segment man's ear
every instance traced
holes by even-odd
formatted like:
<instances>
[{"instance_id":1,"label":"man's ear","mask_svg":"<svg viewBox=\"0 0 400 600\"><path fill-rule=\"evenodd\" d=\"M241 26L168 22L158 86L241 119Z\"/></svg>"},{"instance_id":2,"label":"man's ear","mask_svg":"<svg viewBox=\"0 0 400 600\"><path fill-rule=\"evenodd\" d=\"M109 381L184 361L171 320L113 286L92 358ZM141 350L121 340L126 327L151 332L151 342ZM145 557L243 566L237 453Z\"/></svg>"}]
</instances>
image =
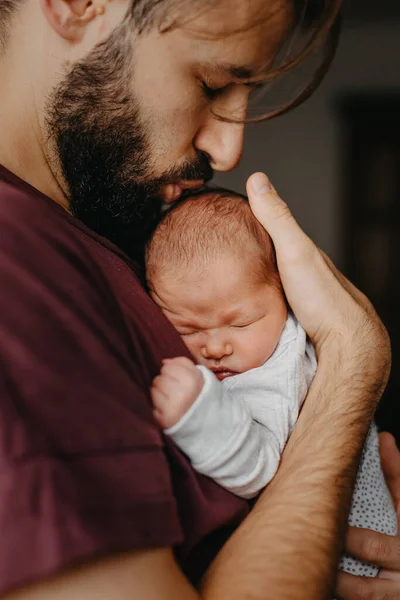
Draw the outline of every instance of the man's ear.
<instances>
[{"instance_id":1,"label":"man's ear","mask_svg":"<svg viewBox=\"0 0 400 600\"><path fill-rule=\"evenodd\" d=\"M105 13L108 0L40 0L40 5L45 16L52 27L60 36L66 40L73 42L80 41L85 31L85 27L94 19L99 17Z\"/></svg>"}]
</instances>

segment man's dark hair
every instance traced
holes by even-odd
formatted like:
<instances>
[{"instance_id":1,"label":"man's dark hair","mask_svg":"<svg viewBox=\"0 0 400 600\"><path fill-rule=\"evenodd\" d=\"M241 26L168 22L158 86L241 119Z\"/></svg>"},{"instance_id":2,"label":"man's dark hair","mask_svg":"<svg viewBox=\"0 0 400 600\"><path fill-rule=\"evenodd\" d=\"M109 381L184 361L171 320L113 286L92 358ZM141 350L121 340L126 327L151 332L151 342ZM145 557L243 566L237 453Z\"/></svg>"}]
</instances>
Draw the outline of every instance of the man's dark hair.
<instances>
[{"instance_id":1,"label":"man's dark hair","mask_svg":"<svg viewBox=\"0 0 400 600\"><path fill-rule=\"evenodd\" d=\"M340 16L342 0L293 0L295 12L295 24L294 31L304 34L304 43L278 67L265 75L258 78L258 82L267 81L279 77L301 64L308 58L319 51L320 59L311 78L307 83L294 97L276 109L256 118L246 120L251 123L275 117L288 111L305 101L319 85L328 70L336 51L340 30ZM155 26L160 26L166 17L170 22L171 10L178 15L188 2L194 10L208 4L213 5L216 0L132 0L129 13L137 31L141 33ZM0 0L0 53L6 46L12 20L18 9L26 0ZM176 26L180 26L178 17ZM219 116L223 120L229 120Z\"/></svg>"},{"instance_id":2,"label":"man's dark hair","mask_svg":"<svg viewBox=\"0 0 400 600\"><path fill-rule=\"evenodd\" d=\"M16 11L18 6L22 0L0 0L0 54L4 48L6 44L7 40L9 28L12 19Z\"/></svg>"}]
</instances>

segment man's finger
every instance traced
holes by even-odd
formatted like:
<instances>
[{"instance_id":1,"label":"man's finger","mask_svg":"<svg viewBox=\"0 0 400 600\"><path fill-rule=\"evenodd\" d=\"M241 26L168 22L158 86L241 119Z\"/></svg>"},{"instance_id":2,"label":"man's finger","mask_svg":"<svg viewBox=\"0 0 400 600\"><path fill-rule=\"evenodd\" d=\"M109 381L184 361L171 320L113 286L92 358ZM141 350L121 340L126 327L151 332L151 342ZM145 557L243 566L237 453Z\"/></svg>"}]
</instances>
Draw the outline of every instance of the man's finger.
<instances>
[{"instance_id":1,"label":"man's finger","mask_svg":"<svg viewBox=\"0 0 400 600\"><path fill-rule=\"evenodd\" d=\"M301 250L315 250L315 246L298 225L285 202L280 197L275 190L266 175L262 173L256 173L250 177L247 183L247 191L251 208L257 219L269 233L278 252L292 248L296 249L297 256Z\"/></svg>"},{"instance_id":2,"label":"man's finger","mask_svg":"<svg viewBox=\"0 0 400 600\"><path fill-rule=\"evenodd\" d=\"M381 578L396 581L400 586L400 572L396 571L392 571L387 569L380 569L378 577Z\"/></svg>"},{"instance_id":3,"label":"man's finger","mask_svg":"<svg viewBox=\"0 0 400 600\"><path fill-rule=\"evenodd\" d=\"M338 582L336 594L337 600L400 600L400 587L399 582L376 578L362 577L358 577L345 573L341 573L338 578Z\"/></svg>"},{"instance_id":4,"label":"man's finger","mask_svg":"<svg viewBox=\"0 0 400 600\"><path fill-rule=\"evenodd\" d=\"M355 527L349 527L348 534L346 540L346 552L351 555L361 560L392 570L400 570L400 537L387 535L372 530Z\"/></svg>"},{"instance_id":5,"label":"man's finger","mask_svg":"<svg viewBox=\"0 0 400 600\"><path fill-rule=\"evenodd\" d=\"M385 432L380 434L380 452L382 468L384 473L386 482L389 488L398 516L400 513L400 453L397 447L395 439L391 434Z\"/></svg>"}]
</instances>

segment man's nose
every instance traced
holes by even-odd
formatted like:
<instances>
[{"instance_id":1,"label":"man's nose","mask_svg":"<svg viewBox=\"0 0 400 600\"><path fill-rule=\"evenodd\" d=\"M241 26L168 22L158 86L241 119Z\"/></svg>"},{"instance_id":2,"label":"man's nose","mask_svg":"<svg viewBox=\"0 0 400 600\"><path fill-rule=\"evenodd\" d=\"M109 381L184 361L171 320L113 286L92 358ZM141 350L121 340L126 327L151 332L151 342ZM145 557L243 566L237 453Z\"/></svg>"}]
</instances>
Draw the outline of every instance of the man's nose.
<instances>
[{"instance_id":1,"label":"man's nose","mask_svg":"<svg viewBox=\"0 0 400 600\"><path fill-rule=\"evenodd\" d=\"M203 152L209 156L211 167L216 171L228 171L234 168L238 163L241 157L243 151L244 131L244 124L241 122L228 122L218 119L218 115L224 116L239 121L244 120L246 115L249 91L243 86L238 86L233 92L214 106L212 111L210 110L205 120L198 131L194 141L194 145L196 149Z\"/></svg>"},{"instance_id":2,"label":"man's nose","mask_svg":"<svg viewBox=\"0 0 400 600\"><path fill-rule=\"evenodd\" d=\"M230 356L233 352L233 348L231 343L219 337L215 336L210 336L205 343L202 348L201 353L204 358L209 359L220 360L226 356Z\"/></svg>"},{"instance_id":3,"label":"man's nose","mask_svg":"<svg viewBox=\"0 0 400 600\"><path fill-rule=\"evenodd\" d=\"M244 124L228 123L219 121L214 117L208 121L198 133L195 142L196 149L206 153L210 158L210 164L213 170L223 172L232 170L239 163L243 150Z\"/></svg>"}]
</instances>

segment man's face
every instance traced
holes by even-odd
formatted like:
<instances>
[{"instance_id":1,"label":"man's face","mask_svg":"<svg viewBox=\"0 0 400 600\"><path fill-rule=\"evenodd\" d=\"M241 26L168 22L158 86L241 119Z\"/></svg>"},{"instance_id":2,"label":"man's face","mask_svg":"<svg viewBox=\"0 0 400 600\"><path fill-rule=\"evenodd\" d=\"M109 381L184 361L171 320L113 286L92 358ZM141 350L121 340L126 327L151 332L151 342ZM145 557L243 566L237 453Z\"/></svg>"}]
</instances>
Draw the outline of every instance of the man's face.
<instances>
[{"instance_id":1,"label":"man's face","mask_svg":"<svg viewBox=\"0 0 400 600\"><path fill-rule=\"evenodd\" d=\"M193 17L185 24L160 33L158 26L138 36L130 17L126 18L103 43L99 44L71 67L50 98L47 107L47 126L66 182L72 212L90 227L136 257L146 242L159 215L162 202L173 202L188 188L198 187L211 178L214 171L229 171L239 162L243 143L243 125L221 121L214 114L234 119L244 119L252 87L235 81L235 75L263 72L273 60L290 26L291 0L257 0L247 3L236 0L221 0L210 7L207 2L203 11L193 10Z\"/></svg>"}]
</instances>

